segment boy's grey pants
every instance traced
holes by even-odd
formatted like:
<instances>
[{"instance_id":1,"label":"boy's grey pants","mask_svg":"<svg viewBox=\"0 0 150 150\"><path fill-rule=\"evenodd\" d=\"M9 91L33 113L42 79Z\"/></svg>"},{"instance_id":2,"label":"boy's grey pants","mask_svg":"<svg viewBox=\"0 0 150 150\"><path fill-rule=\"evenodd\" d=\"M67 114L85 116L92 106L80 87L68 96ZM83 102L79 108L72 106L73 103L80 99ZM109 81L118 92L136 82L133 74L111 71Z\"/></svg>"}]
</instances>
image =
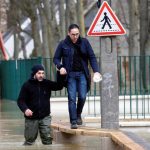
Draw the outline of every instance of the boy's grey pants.
<instances>
[{"instance_id":1,"label":"boy's grey pants","mask_svg":"<svg viewBox=\"0 0 150 150\"><path fill-rule=\"evenodd\" d=\"M52 144L51 127L50 129L51 120L51 116L48 116L42 119L37 120L35 119L31 120L33 119L29 119L25 118L25 129L24 133L25 139L25 143L31 145L34 143L38 135L38 131L39 131L42 143L45 144Z\"/></svg>"}]
</instances>

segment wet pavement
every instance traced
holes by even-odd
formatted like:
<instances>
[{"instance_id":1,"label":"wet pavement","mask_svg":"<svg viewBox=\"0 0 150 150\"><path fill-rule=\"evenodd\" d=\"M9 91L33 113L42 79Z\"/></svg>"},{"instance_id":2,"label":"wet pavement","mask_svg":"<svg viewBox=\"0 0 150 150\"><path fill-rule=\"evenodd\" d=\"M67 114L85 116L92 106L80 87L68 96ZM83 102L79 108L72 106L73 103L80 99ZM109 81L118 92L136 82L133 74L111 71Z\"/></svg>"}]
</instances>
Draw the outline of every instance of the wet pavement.
<instances>
[{"instance_id":1,"label":"wet pavement","mask_svg":"<svg viewBox=\"0 0 150 150\"><path fill-rule=\"evenodd\" d=\"M92 142L87 145L85 144L81 145L83 144L58 144L54 142L53 143L52 145L43 145L41 142L39 136L38 138L33 146L23 146L24 139L23 135L24 129L24 119L23 115L18 108L15 101L7 101L0 100L0 150L48 150L46 149L51 150L98 150L98 144L93 144L94 139L89 142ZM132 132L143 138L145 140L149 142L150 144L150 127L121 127L120 129L126 132ZM64 115L61 113L57 112L57 115L55 111L55 115L54 117L56 120L59 119L63 120L68 118L68 116ZM92 123L90 124L89 122L89 126L93 124Z\"/></svg>"},{"instance_id":2,"label":"wet pavement","mask_svg":"<svg viewBox=\"0 0 150 150\"><path fill-rule=\"evenodd\" d=\"M51 145L43 145L40 140L38 136L38 138L33 146L23 146L24 139L23 135L24 129L24 119L22 114L18 108L15 101L0 101L0 150L47 150L45 149L52 150L89 150L94 149L94 147L90 148L92 147L87 146L72 144L58 144L54 143ZM95 150L97 149L96 147Z\"/></svg>"},{"instance_id":3,"label":"wet pavement","mask_svg":"<svg viewBox=\"0 0 150 150\"><path fill-rule=\"evenodd\" d=\"M133 133L142 138L149 143L150 143L150 127L122 127L121 130L124 131L130 132Z\"/></svg>"},{"instance_id":4,"label":"wet pavement","mask_svg":"<svg viewBox=\"0 0 150 150\"><path fill-rule=\"evenodd\" d=\"M98 147L99 144L92 144L95 143L91 140L88 144L89 145L81 144L56 144L54 141L52 145L43 145L41 142L39 136L34 145L30 146L25 146L23 145L24 139L23 135L24 129L24 119L23 115L18 108L15 101L7 101L0 100L0 150L96 150L100 149ZM55 116L58 120L59 119L65 119L63 118L62 117L62 112L61 115L58 115L58 119L55 113Z\"/></svg>"}]
</instances>

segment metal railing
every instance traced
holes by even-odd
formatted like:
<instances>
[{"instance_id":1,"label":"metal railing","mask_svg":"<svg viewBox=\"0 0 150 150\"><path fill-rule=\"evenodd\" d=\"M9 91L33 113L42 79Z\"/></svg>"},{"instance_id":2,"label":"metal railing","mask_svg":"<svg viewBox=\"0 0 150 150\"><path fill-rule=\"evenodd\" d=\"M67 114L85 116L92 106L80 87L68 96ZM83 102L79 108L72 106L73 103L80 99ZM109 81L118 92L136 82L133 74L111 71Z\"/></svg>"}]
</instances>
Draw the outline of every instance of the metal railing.
<instances>
[{"instance_id":1,"label":"metal railing","mask_svg":"<svg viewBox=\"0 0 150 150\"><path fill-rule=\"evenodd\" d=\"M126 118L135 118L139 119L140 118L144 119L146 118L150 118L150 56L118 56L118 66L119 94L119 105L120 117L125 119ZM1 61L0 66L1 96L3 99L7 99L16 100L21 87L24 81L30 77L30 70L33 64L40 63L44 64L46 71L46 77L51 80L56 80L56 69L53 63L51 58L34 58L36 59L19 60ZM88 110L87 109L89 115L100 116L100 83L95 83L91 82L91 88L87 96L87 101L86 103ZM64 89L60 91L52 92L52 97L67 97L67 91L65 87ZM99 65L100 67L100 58L97 58Z\"/></svg>"},{"instance_id":2,"label":"metal railing","mask_svg":"<svg viewBox=\"0 0 150 150\"><path fill-rule=\"evenodd\" d=\"M150 56L122 56L124 57L119 56L118 59L118 67L119 87L119 98L120 114L122 114L122 117L125 118L141 118L145 119L146 118L150 118L150 71Z\"/></svg>"}]
</instances>

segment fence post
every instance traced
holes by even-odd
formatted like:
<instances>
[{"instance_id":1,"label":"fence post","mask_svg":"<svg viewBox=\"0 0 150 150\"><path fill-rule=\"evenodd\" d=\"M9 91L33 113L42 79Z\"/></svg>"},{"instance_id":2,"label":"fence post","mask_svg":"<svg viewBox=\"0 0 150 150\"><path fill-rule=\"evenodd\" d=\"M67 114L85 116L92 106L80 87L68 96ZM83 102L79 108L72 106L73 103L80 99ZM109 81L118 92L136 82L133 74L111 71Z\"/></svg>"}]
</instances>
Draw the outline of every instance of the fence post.
<instances>
[{"instance_id":1,"label":"fence post","mask_svg":"<svg viewBox=\"0 0 150 150\"><path fill-rule=\"evenodd\" d=\"M41 57L37 57L37 62L40 64L44 63L43 62L43 58Z\"/></svg>"}]
</instances>

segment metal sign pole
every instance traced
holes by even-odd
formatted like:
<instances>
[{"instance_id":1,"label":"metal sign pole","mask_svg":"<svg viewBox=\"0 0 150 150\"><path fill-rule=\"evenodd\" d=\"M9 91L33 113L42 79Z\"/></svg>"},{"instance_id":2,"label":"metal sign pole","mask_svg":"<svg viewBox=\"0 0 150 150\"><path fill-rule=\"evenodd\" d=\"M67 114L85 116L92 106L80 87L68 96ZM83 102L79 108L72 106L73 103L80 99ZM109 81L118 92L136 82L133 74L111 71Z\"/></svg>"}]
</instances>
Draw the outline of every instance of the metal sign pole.
<instances>
[{"instance_id":1,"label":"metal sign pole","mask_svg":"<svg viewBox=\"0 0 150 150\"><path fill-rule=\"evenodd\" d=\"M101 60L101 71L103 78L101 85L101 126L102 128L113 129L118 129L119 127L119 103L118 86L117 55L116 36L126 34L126 32L121 23L114 12L111 8L110 6L111 2L111 0L98 0L97 5L99 7L100 7L89 29L87 33L88 36L101 36L100 40Z\"/></svg>"},{"instance_id":2,"label":"metal sign pole","mask_svg":"<svg viewBox=\"0 0 150 150\"><path fill-rule=\"evenodd\" d=\"M103 79L101 85L101 128L112 129L118 129L119 127L119 104L118 87L118 83L117 64L117 54L116 41L116 37L112 36L114 37L101 37L100 39L101 45L100 43L101 55L101 72L103 76Z\"/></svg>"},{"instance_id":3,"label":"metal sign pole","mask_svg":"<svg viewBox=\"0 0 150 150\"><path fill-rule=\"evenodd\" d=\"M116 41L116 37L101 37L101 72L103 76L103 79L101 85L101 127L103 128L114 129L118 129L119 127L119 104L118 87L118 83L117 64L117 58Z\"/></svg>"}]
</instances>

